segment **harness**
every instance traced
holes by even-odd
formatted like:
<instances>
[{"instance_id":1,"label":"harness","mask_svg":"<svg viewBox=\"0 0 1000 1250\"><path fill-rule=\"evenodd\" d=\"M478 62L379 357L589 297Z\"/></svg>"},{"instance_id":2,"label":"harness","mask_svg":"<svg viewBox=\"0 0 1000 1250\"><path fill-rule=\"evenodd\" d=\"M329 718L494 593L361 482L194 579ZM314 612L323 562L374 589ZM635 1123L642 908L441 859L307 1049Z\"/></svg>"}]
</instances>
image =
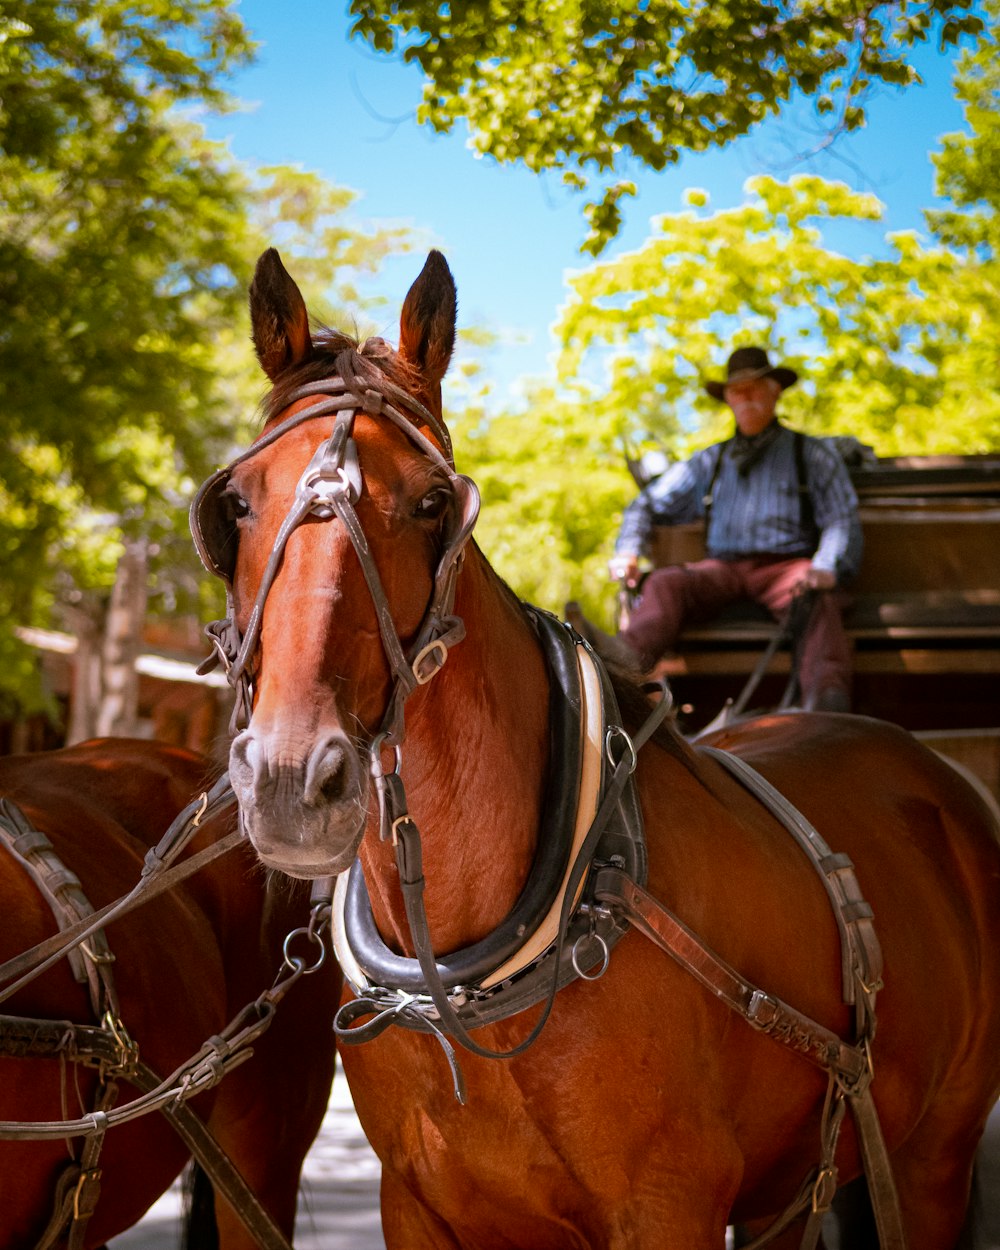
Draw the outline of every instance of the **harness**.
<instances>
[{"instance_id":1,"label":"harness","mask_svg":"<svg viewBox=\"0 0 1000 1250\"><path fill-rule=\"evenodd\" d=\"M35 1250L50 1250L65 1233L67 1250L81 1250L86 1229L100 1195L101 1170L98 1165L106 1131L106 1114L117 1099L119 1081L133 1072L139 1055L122 1021L112 968L114 960L103 929L97 929L88 942L82 942L69 953L69 962L76 980L87 986L92 1012L101 1025L82 1037L69 1022L53 1023L0 1016L0 1053L10 1055L64 1054L96 1068L99 1076L93 1094L91 1113L98 1130L85 1140L78 1159L72 1159L63 1166L57 1181L52 1216ZM29 876L49 906L60 930L94 914L77 876L63 865L46 835L32 827L16 804L5 797L0 800L0 845Z\"/></svg>"},{"instance_id":2,"label":"harness","mask_svg":"<svg viewBox=\"0 0 1000 1250\"><path fill-rule=\"evenodd\" d=\"M534 609L531 615L544 648L552 680L552 768L540 825L539 852L521 896L505 922L477 944L439 959L433 955L423 906L419 830L405 807L395 819L397 862L416 959L407 959L389 951L378 936L359 863L339 879L335 898L333 928L335 948L345 975L358 997L340 1008L333 1027L341 1044L358 1044L372 1039L392 1024L436 1035L448 1056L458 1101L465 1102L464 1082L449 1038L476 1055L505 1058L525 1051L540 1035L559 989L578 978L595 979L607 969L611 950L628 929L626 920L596 900L592 864L616 866L634 880L645 881L647 866L642 821L633 782L636 742L625 733L608 677L592 652L553 617ZM528 1037L508 1052L489 1051L472 1040L470 1030L511 1017L540 1001L546 1005ZM666 698L647 724L647 737L670 708ZM363 1016L375 1017L365 1025L355 1023Z\"/></svg>"},{"instance_id":3,"label":"harness","mask_svg":"<svg viewBox=\"0 0 1000 1250\"><path fill-rule=\"evenodd\" d=\"M856 1038L850 1043L749 982L712 951L671 910L644 891L647 855L633 777L638 752L670 708L665 696L636 735L625 732L604 667L584 641L545 612L527 610L550 668L552 735L551 784L542 812L538 858L511 915L489 936L462 951L438 958L433 951L423 901L424 882L419 828L409 812L399 767L405 732L403 708L409 693L440 671L450 646L465 636L462 621L451 614L462 551L476 519L479 498L472 481L456 474L446 433L436 419L364 358L365 347L336 356L337 377L301 388L291 400L322 394L321 400L280 423L239 458L207 480L191 506L192 531L206 567L227 582L228 619L207 627L217 654L239 696L237 723L246 724L253 703L248 667L257 644L264 604L292 530L308 516L340 519L363 568L395 683L383 721L368 750L378 801L380 838L392 840L415 960L389 952L378 935L360 866L339 878L334 907L335 947L345 975L357 995L334 1018L341 1044L360 1044L395 1026L435 1035L447 1056L457 1100L465 1102L465 1088L453 1043L481 1057L512 1057L537 1041L559 988L576 979L596 979L607 969L614 946L632 924L757 1029L789 1046L829 1074L821 1123L821 1159L777 1224L753 1245L763 1246L809 1207L804 1248L814 1247L837 1185L834 1156L846 1104L854 1110L884 1250L905 1250L898 1202L870 1091L876 993L881 983L881 951L849 857L833 853L810 823L745 762L710 747L700 749L736 776L788 829L822 876L842 936L843 999L855 1007ZM408 654L396 634L377 570L353 506L363 489L351 432L357 411L385 415L446 472L456 497L430 603ZM242 639L234 620L232 586L235 565L219 503L232 468L300 422L335 413L332 432L319 446L300 480L290 509L279 531ZM543 1012L527 1037L507 1052L492 1051L476 1042L470 1033L543 1001ZM397 404L432 429L445 454L426 438ZM395 747L395 768L384 770L381 747Z\"/></svg>"},{"instance_id":4,"label":"harness","mask_svg":"<svg viewBox=\"0 0 1000 1250\"><path fill-rule=\"evenodd\" d=\"M57 1121L0 1121L0 1139L30 1141L84 1138L79 1158L68 1162L57 1177L50 1220L33 1250L80 1250L101 1191L100 1153L108 1130L158 1109L167 1118L219 1193L225 1197L261 1250L291 1250L290 1244L198 1115L187 1104L189 1099L219 1083L227 1073L253 1055L252 1045L270 1025L278 1005L298 978L319 969L325 957L322 934L330 913L322 899L313 908L308 927L293 930L285 939L283 962L273 985L239 1013L197 1052L164 1080L142 1059L121 1018L111 970L114 961L102 927L181 881L243 839L235 832L178 864L173 862L202 823L235 801L226 775L176 817L157 845L149 850L140 881L130 893L94 913L75 874L61 863L46 835L34 828L13 801L0 798L0 846L27 871L52 909L60 932L0 966L0 980L18 977L0 993L2 1002L61 958L67 957L78 980L88 984L97 1025L0 1014L0 1057L50 1058L98 1070L98 1079L91 1111L77 1119ZM304 937L317 948L311 963L292 951L293 945ZM141 1092L140 1096L121 1106L115 1105L122 1080Z\"/></svg>"}]
</instances>

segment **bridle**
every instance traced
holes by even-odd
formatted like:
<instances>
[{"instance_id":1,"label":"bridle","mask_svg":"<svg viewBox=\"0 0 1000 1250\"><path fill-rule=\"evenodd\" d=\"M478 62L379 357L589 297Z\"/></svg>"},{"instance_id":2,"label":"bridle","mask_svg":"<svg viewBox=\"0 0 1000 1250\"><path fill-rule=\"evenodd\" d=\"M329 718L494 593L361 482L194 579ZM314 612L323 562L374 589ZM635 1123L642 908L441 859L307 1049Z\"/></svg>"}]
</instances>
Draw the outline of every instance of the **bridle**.
<instances>
[{"instance_id":1,"label":"bridle","mask_svg":"<svg viewBox=\"0 0 1000 1250\"><path fill-rule=\"evenodd\" d=\"M317 400L276 425L253 445L206 480L191 503L190 524L195 545L206 569L224 581L227 593L227 616L205 627L215 651L198 669L205 673L221 661L236 698L230 727L233 732L248 727L253 705L252 664L260 636L264 608L291 533L309 517L340 520L361 565L375 609L382 644L393 676L393 687L375 743L399 748L404 736L403 707L411 692L431 679L446 662L449 648L464 637L464 623L452 613L458 572L479 511L479 493L472 480L455 472L451 443L444 425L422 404L394 383L364 353L371 340L357 349L345 349L335 356L336 376L303 385L292 393L289 403L317 396ZM375 561L354 507L364 488L353 431L358 412L387 418L447 476L452 495L430 600L411 646L403 649ZM222 500L233 470L304 422L335 413L332 431L318 447L299 479L291 505L277 533L243 635L236 622L233 586L235 551L230 549L231 528L226 522ZM417 420L427 426L439 445L417 428Z\"/></svg>"}]
</instances>

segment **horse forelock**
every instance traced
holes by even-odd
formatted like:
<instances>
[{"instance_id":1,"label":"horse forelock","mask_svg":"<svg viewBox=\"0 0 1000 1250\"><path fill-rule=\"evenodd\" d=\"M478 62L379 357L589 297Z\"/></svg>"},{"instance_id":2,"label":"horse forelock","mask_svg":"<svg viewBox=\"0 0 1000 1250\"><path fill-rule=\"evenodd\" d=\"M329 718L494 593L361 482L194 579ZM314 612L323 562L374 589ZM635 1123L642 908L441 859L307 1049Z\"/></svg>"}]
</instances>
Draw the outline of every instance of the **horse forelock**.
<instances>
[{"instance_id":1,"label":"horse forelock","mask_svg":"<svg viewBox=\"0 0 1000 1250\"><path fill-rule=\"evenodd\" d=\"M378 337L371 337L362 342L342 332L320 327L312 335L312 351L309 357L280 376L262 403L262 416L265 424L289 406L301 386L337 376L337 359L346 351L352 353L351 361L354 371L377 390L381 381L387 380L416 397L420 389L422 379L418 369L400 355L384 340Z\"/></svg>"}]
</instances>

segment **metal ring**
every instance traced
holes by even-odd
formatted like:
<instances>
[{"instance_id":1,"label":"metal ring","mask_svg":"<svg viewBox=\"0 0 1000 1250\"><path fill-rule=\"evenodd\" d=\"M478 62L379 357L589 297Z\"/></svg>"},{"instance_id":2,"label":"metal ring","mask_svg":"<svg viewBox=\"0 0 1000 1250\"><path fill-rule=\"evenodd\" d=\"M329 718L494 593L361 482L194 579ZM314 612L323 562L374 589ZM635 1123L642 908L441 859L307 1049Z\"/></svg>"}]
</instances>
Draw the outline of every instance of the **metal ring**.
<instances>
[{"instance_id":1,"label":"metal ring","mask_svg":"<svg viewBox=\"0 0 1000 1250\"><path fill-rule=\"evenodd\" d=\"M381 751L389 734L381 731L372 741L369 750L369 770L372 777L376 779L385 774L381 761ZM399 774L401 766L402 756L401 746L397 745L389 748L395 752L395 765L390 771Z\"/></svg>"},{"instance_id":2,"label":"metal ring","mask_svg":"<svg viewBox=\"0 0 1000 1250\"><path fill-rule=\"evenodd\" d=\"M607 729L605 748L608 759L613 768L617 768L621 760L615 758L612 748L612 743L616 737L623 741L627 749L622 759L629 758L629 774L633 773L637 765L637 753L631 737L620 726L612 725Z\"/></svg>"},{"instance_id":3,"label":"metal ring","mask_svg":"<svg viewBox=\"0 0 1000 1250\"><path fill-rule=\"evenodd\" d=\"M596 981L605 973L609 965L610 952L606 940L598 933L592 931L577 938L573 945L571 952L571 961L574 970L579 977L588 981ZM588 972L581 968L578 961L578 948L582 942L588 942L592 940L600 944L602 952L600 965L595 972Z\"/></svg>"},{"instance_id":4,"label":"metal ring","mask_svg":"<svg viewBox=\"0 0 1000 1250\"><path fill-rule=\"evenodd\" d=\"M283 957L284 965L291 971L307 974L317 971L325 961L327 952L325 944L319 934L312 932L310 928L302 927L293 930L286 935L283 945ZM303 935L309 938L319 949L318 957L312 965L307 965L304 960L299 957L292 957L289 952L291 943L299 935Z\"/></svg>"}]
</instances>

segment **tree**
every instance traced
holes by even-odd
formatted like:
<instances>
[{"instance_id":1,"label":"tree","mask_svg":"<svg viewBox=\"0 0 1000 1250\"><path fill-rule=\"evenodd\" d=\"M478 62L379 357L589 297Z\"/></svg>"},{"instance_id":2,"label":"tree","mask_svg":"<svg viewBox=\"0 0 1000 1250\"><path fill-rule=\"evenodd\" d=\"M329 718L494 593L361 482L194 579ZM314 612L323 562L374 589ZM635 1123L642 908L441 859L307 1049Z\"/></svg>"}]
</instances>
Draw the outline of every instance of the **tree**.
<instances>
[{"instance_id":1,"label":"tree","mask_svg":"<svg viewBox=\"0 0 1000 1250\"><path fill-rule=\"evenodd\" d=\"M558 612L567 598L579 598L591 616L610 624L606 565L623 506L636 493L622 451L654 442L678 457L731 432L731 414L700 389L705 375L721 376L732 346L759 341L798 369L803 380L783 397L782 411L793 426L817 433L856 435L883 455L984 451L1000 447L1000 384L994 363L1000 355L1000 274L996 263L906 234L887 236L883 255L854 260L830 248L823 235L841 221L881 221L884 207L873 197L815 177L801 176L784 183L766 177L750 180L743 205L713 213L704 192L690 191L687 210L657 218L641 248L575 274L557 331L561 346L559 386L539 384L530 391L525 411L490 413L474 394L457 403L456 450L459 466L477 478L485 506L477 535L489 557L520 595Z\"/></svg>"},{"instance_id":2,"label":"tree","mask_svg":"<svg viewBox=\"0 0 1000 1250\"><path fill-rule=\"evenodd\" d=\"M419 120L447 132L460 117L468 122L473 149L502 163L522 161L532 171L562 170L565 183L579 190L595 189L600 197L584 206L590 229L583 248L597 255L620 228L620 200L635 190L621 175L632 162L658 171L677 160L682 150L700 151L738 138L799 95L809 97L831 134L863 125L867 95L879 84L905 86L919 79L906 57L913 45L935 35L942 49L983 28L972 0L921 0L908 4L802 0L783 5L726 0L692 5L679 0L468 0L447 5L433 0L352 0L353 32L383 53L398 52L421 69L426 79Z\"/></svg>"},{"instance_id":3,"label":"tree","mask_svg":"<svg viewBox=\"0 0 1000 1250\"><path fill-rule=\"evenodd\" d=\"M96 585L111 586L118 554L111 540L119 523L137 532L150 490L170 477L175 442L182 444L192 411L213 413L209 341L213 329L236 305L216 276L237 259L226 224L237 212L241 183L194 126L168 112L176 101L223 102L216 79L250 52L242 24L217 0L197 0L182 7L160 0L10 0L0 17L0 298L0 405L6 441L0 472L0 578L9 615L0 630L0 660L11 657L14 624L47 623L55 601ZM0 683L23 702L28 695L24 660L16 656Z\"/></svg>"},{"instance_id":4,"label":"tree","mask_svg":"<svg viewBox=\"0 0 1000 1250\"><path fill-rule=\"evenodd\" d=\"M884 257L849 258L826 246L820 228L841 218L880 221L882 204L843 185L803 174L784 184L766 176L750 179L742 206L712 213L704 193L688 192L689 211L655 218L651 235L638 250L594 266L571 279L571 294L556 332L563 343L561 371L565 378L600 377L591 384L593 408L622 436L654 436L677 453L713 440L727 424L726 410L705 396L699 380L710 371L719 374L730 349L743 343L761 342L799 371L803 382L787 395L782 407L794 425L818 433L855 433L885 455L988 450L1000 441L1000 390L987 363L1000 352L995 316L1000 289L997 267L905 233L886 236Z\"/></svg>"},{"instance_id":5,"label":"tree","mask_svg":"<svg viewBox=\"0 0 1000 1250\"><path fill-rule=\"evenodd\" d=\"M305 172L280 168L252 171L240 166L177 105L225 106L219 78L250 53L246 34L225 0L199 0L180 6L161 0L35 0L6 5L0 23L0 215L0 408L6 439L0 474L0 585L6 608L0 620L0 702L37 707L43 696L13 633L16 625L51 625L70 610L81 646L127 658L128 646L106 647L102 627L117 577L132 572L139 551L148 559L150 611L170 613L205 593L186 529L186 506L196 484L253 427L256 398L244 305L247 283L258 252L276 240L294 256L297 270L338 265L338 286L324 290L331 310L342 296L356 304L354 279L404 242L400 230L353 231L344 221L354 196Z\"/></svg>"},{"instance_id":6,"label":"tree","mask_svg":"<svg viewBox=\"0 0 1000 1250\"><path fill-rule=\"evenodd\" d=\"M531 386L524 411L489 412L469 396L462 402L449 398L448 410L458 413L450 419L458 467L475 478L484 501L475 536L495 568L525 600L559 612L567 598L581 598L591 604L597 586L606 587L601 568L608 539L608 518L620 510L628 494L628 475L606 421L591 421L591 413L571 395L557 393L550 383Z\"/></svg>"},{"instance_id":7,"label":"tree","mask_svg":"<svg viewBox=\"0 0 1000 1250\"><path fill-rule=\"evenodd\" d=\"M937 172L937 193L951 201L950 208L927 213L928 222L937 236L949 245L964 251L974 251L982 258L1000 260L1000 183L997 178L1000 162L1000 62L997 32L1000 25L1000 3L996 0L987 0L984 9L989 20L988 32L974 51L964 53L959 62L955 83L956 95L964 104L967 130L944 136L941 151L933 157Z\"/></svg>"}]
</instances>

